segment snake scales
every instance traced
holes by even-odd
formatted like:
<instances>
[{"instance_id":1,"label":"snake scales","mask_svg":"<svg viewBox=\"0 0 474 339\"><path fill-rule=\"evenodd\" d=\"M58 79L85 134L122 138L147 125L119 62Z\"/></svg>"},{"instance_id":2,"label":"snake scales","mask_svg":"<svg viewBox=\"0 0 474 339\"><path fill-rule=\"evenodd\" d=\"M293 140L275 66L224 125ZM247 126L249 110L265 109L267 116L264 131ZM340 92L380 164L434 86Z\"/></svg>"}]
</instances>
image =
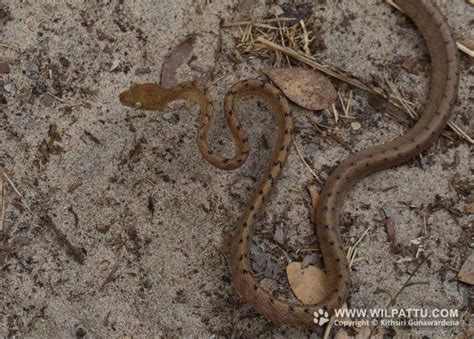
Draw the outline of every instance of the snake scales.
<instances>
[{"instance_id":1,"label":"snake scales","mask_svg":"<svg viewBox=\"0 0 474 339\"><path fill-rule=\"evenodd\" d=\"M237 168L243 164L248 156L250 148L246 135L233 109L236 99L251 96L258 97L267 103L276 116L278 130L270 161L255 190L247 207L238 222L230 244L229 263L233 286L243 299L266 318L282 324L314 327L313 313L321 308L331 313L343 304L348 297L350 286L350 274L348 264L339 233L339 214L345 197L351 188L364 177L381 170L403 163L419 154L430 146L444 129L456 100L459 77L457 50L449 27L444 17L431 0L395 0L396 4L413 20L427 44L432 63L429 93L420 118L408 132L387 143L351 155L338 166L328 179L321 193L316 210L316 229L322 255L333 290L324 300L315 305L292 305L274 298L260 287L252 273L249 252L256 221L280 175L287 159L292 139L293 120L287 101L271 83L258 80L245 80L234 85L224 99L224 113L235 144L235 155L231 158L224 158L214 153L209 147L208 138L213 110L210 96L193 82L186 82L172 88L166 88L156 84L133 85L130 89L120 94L120 102L126 106L149 110L163 110L170 102L180 99L188 99L198 104L200 108L197 142L200 151L205 159L218 168L228 170Z\"/></svg>"}]
</instances>

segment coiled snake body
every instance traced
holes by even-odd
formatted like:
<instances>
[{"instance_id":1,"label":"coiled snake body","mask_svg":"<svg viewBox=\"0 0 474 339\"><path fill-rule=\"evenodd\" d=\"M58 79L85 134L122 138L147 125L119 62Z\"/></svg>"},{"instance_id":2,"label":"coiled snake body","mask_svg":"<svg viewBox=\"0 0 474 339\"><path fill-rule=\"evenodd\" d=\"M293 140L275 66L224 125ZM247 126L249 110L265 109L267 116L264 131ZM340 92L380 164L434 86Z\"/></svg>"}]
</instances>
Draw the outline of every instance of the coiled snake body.
<instances>
[{"instance_id":1,"label":"coiled snake body","mask_svg":"<svg viewBox=\"0 0 474 339\"><path fill-rule=\"evenodd\" d=\"M249 249L256 221L280 175L287 158L292 139L293 120L287 101L273 85L259 80L247 80L235 84L226 96L224 102L224 111L235 145L235 155L231 158L224 158L214 153L209 147L208 138L213 109L210 96L192 81L168 89L156 84L133 85L130 89L120 94L120 102L127 106L149 110L163 110L169 102L180 99L188 99L198 104L200 109L197 143L200 151L205 159L218 168L229 170L237 168L246 161L250 148L245 133L233 109L235 100L242 97L255 96L265 101L276 116L278 131L270 162L238 223L230 244L229 263L233 286L243 299L266 318L282 324L314 327L314 312L323 309L331 313L343 304L348 297L350 285L350 274L339 231L339 214L345 197L351 188L364 177L381 170L398 165L419 154L433 143L444 129L456 100L459 77L457 50L449 26L441 13L430 0L395 0L396 4L414 21L426 41L432 63L431 80L428 97L419 121L405 134L389 142L351 155L339 165L329 177L321 193L315 213L316 219L316 229L322 255L333 290L326 298L316 305L293 305L275 298L261 288L252 273L249 255Z\"/></svg>"}]
</instances>

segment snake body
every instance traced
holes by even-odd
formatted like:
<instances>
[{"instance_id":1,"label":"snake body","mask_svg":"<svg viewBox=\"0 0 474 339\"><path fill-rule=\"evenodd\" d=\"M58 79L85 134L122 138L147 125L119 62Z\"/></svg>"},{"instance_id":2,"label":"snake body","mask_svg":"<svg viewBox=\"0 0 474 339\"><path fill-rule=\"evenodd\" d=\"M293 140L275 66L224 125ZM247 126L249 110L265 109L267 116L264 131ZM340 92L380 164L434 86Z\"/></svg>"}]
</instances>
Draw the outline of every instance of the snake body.
<instances>
[{"instance_id":1,"label":"snake body","mask_svg":"<svg viewBox=\"0 0 474 339\"><path fill-rule=\"evenodd\" d=\"M277 134L270 161L255 190L246 209L237 223L235 232L230 242L229 265L233 286L240 296L258 312L270 320L283 324L314 328L314 312L324 308L330 314L347 300L350 288L350 272L339 231L339 215L345 197L353 186L363 178L378 171L401 164L425 150L434 142L446 126L456 100L459 78L457 49L447 22L436 6L429 0L395 0L396 4L413 20L427 44L432 63L429 93L420 118L407 133L389 142L351 155L338 166L330 176L321 192L315 212L316 218L316 229L322 255L333 290L326 298L316 305L295 305L276 299L260 287L251 270L249 250L257 219L280 175L287 158L292 139L293 120L287 101L273 85L259 80L247 80L235 84L224 99L224 113L235 144L235 152L233 158L224 158L214 153L209 147L208 138L213 109L210 96L193 82L187 82L172 88L165 88L157 84L147 84L135 85L120 95L120 102L127 106L150 110L163 110L169 102L180 99L189 99L198 104L200 109L197 143L202 156L216 167L227 170L238 168L246 161L250 149L246 135L234 111L235 99L253 95L264 100L275 114L277 122Z\"/></svg>"}]
</instances>

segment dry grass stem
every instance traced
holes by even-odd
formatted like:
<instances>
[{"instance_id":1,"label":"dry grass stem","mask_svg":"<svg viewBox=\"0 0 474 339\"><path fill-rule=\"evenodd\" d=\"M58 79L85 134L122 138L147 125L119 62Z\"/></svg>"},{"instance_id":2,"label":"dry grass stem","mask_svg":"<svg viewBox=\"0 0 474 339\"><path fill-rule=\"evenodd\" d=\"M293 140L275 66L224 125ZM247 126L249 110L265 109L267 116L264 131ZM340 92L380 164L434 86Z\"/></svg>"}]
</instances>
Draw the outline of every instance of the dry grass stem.
<instances>
[{"instance_id":1,"label":"dry grass stem","mask_svg":"<svg viewBox=\"0 0 474 339\"><path fill-rule=\"evenodd\" d=\"M320 183L322 183L321 179L319 177L313 170L306 161L303 156L297 145L296 141L294 140L293 139L293 143L298 154L300 158L304 164L308 169L315 179Z\"/></svg>"}]
</instances>

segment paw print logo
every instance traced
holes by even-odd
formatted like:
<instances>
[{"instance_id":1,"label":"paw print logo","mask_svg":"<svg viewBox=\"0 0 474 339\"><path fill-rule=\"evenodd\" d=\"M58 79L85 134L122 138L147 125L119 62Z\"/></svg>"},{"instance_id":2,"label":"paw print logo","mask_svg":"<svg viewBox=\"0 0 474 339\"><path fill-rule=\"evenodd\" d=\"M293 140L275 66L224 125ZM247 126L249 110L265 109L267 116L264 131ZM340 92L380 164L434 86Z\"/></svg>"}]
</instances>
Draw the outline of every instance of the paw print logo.
<instances>
[{"instance_id":1,"label":"paw print logo","mask_svg":"<svg viewBox=\"0 0 474 339\"><path fill-rule=\"evenodd\" d=\"M314 320L313 318L314 323L320 326L321 326L329 322L329 316L328 312L322 309L318 309L320 310L314 312Z\"/></svg>"}]
</instances>

